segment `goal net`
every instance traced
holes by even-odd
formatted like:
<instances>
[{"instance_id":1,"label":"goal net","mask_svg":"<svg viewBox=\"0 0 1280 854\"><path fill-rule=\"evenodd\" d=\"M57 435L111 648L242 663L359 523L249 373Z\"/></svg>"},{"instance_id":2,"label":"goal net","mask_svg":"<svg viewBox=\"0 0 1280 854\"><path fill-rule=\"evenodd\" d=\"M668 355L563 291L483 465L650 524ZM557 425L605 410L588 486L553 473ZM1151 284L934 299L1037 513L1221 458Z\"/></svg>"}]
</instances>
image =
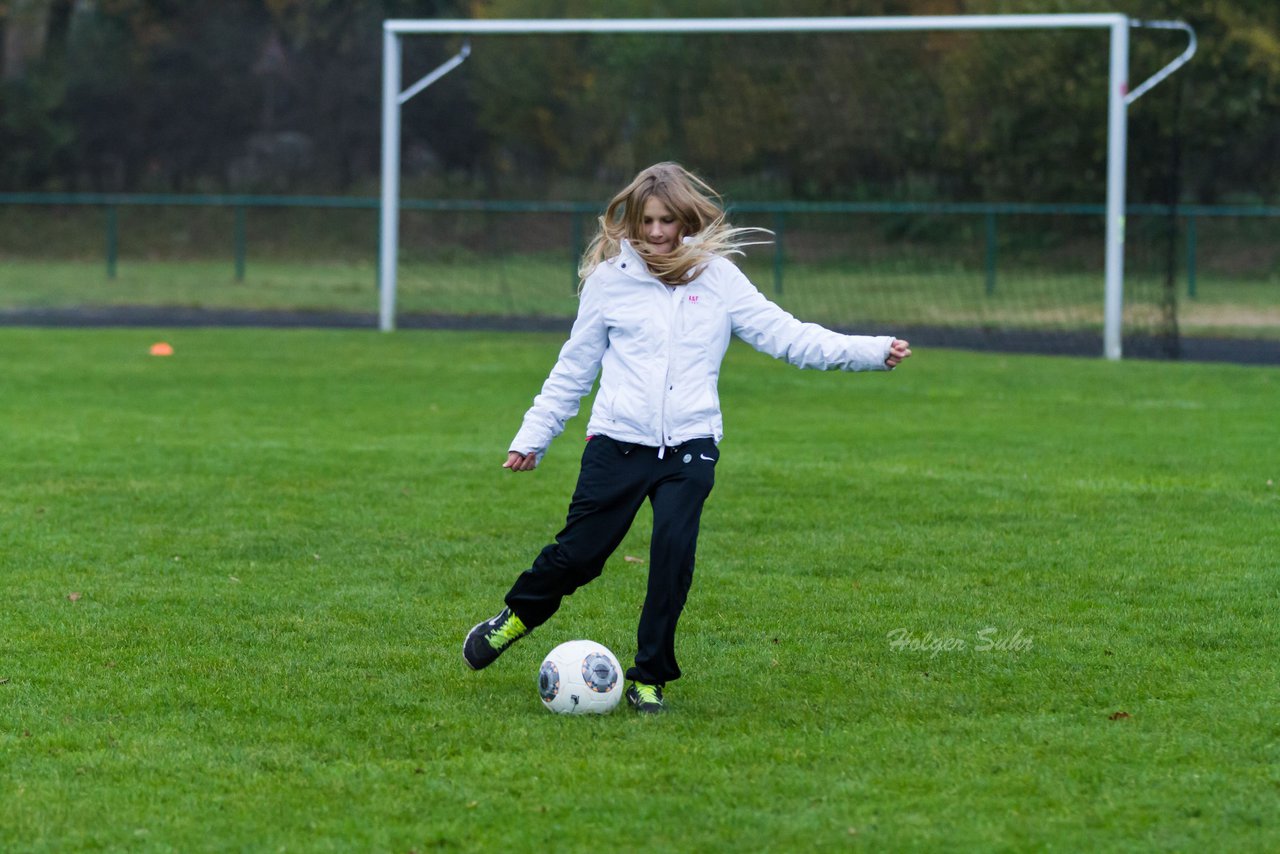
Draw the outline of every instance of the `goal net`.
<instances>
[{"instance_id":1,"label":"goal net","mask_svg":"<svg viewBox=\"0 0 1280 854\"><path fill-rule=\"evenodd\" d=\"M712 21L424 21L387 23L381 264L383 329L425 314L554 326L573 316L576 261L609 197L651 162L679 160L723 193L734 223L771 229L774 243L751 248L739 263L762 291L801 318L852 331L911 335L920 343L1119 355L1121 336L1134 352L1166 350L1177 329L1168 307L1167 231L1160 210L1124 219L1126 178L1138 203L1160 203L1170 175L1158 100L1133 124L1133 156L1125 156L1129 19L1112 14L890 19L743 19ZM1168 39L1134 53L1135 76L1158 70Z\"/></svg>"}]
</instances>

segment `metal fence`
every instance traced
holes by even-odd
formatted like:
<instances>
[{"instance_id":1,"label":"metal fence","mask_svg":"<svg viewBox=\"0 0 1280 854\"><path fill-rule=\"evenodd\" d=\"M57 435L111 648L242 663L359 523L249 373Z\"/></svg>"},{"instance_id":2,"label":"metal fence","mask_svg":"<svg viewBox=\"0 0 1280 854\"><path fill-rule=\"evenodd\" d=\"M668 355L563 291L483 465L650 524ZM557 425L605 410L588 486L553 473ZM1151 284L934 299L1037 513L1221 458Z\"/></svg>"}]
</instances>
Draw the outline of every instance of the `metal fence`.
<instances>
[{"instance_id":1,"label":"metal fence","mask_svg":"<svg viewBox=\"0 0 1280 854\"><path fill-rule=\"evenodd\" d=\"M969 330L989 345L992 333L1077 335L1072 352L1093 352L1102 327L1103 205L827 202L737 202L730 206L734 223L772 229L772 246L753 246L741 263L754 282L795 315L839 328ZM369 197L223 195L17 194L0 194L0 313L38 309L133 305L374 313L377 306L377 198ZM570 318L576 309L577 262L601 209L597 203L436 199L404 199L401 206L401 308L405 314ZM1149 349L1175 352L1178 335L1280 340L1280 207L1130 205L1127 218L1125 335L1176 341Z\"/></svg>"},{"instance_id":2,"label":"metal fence","mask_svg":"<svg viewBox=\"0 0 1280 854\"><path fill-rule=\"evenodd\" d=\"M101 211L104 270L108 279L116 278L122 239L119 213L121 208L191 207L228 209L234 215L227 255L233 261L235 280L243 281L247 271L250 211L289 209L378 210L379 200L373 197L297 196L196 194L0 193L1 206L86 207ZM775 293L785 289L788 224L798 215L863 215L974 218L981 220L981 248L986 288L994 292L998 282L1002 223L1015 218L1062 216L1096 219L1106 215L1103 204L902 203L848 202L745 202L732 204L729 211L761 219L775 233L772 276ZM1181 205L1172 211L1165 205L1133 204L1126 209L1128 218L1176 219L1180 234L1182 275L1187 298L1196 298L1203 224L1226 219L1280 220L1280 206ZM403 199L401 210L440 213L567 214L570 228L564 239L573 251L583 246L585 230L600 212L599 204L575 202L417 199ZM370 246L370 258L375 258L375 246Z\"/></svg>"}]
</instances>

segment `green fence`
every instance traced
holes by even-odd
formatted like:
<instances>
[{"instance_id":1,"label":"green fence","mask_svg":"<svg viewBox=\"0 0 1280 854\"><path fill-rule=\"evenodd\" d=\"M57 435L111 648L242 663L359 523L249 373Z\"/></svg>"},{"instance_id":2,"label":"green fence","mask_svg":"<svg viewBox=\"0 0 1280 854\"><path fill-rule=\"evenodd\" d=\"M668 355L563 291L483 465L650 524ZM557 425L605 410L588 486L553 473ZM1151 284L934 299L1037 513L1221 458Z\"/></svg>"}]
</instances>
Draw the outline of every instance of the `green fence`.
<instances>
[{"instance_id":1,"label":"green fence","mask_svg":"<svg viewBox=\"0 0 1280 854\"><path fill-rule=\"evenodd\" d=\"M361 197L221 195L62 194L0 194L0 311L89 306L147 305L372 313L376 310L377 199ZM1105 211L1103 205L741 202L731 205L734 223L772 229L773 245L752 247L740 263L754 281L799 317L848 328L944 327L977 330L1044 330L1095 335L1101 327ZM595 203L404 199L401 218L400 307L404 313L566 318L574 314L577 261L601 208ZM1127 213L1125 334L1280 338L1280 207L1131 205Z\"/></svg>"},{"instance_id":2,"label":"green fence","mask_svg":"<svg viewBox=\"0 0 1280 854\"><path fill-rule=\"evenodd\" d=\"M0 193L0 206L85 206L102 210L105 273L109 279L116 277L121 241L118 210L123 207L207 207L231 209L234 218L229 256L233 259L235 279L243 282L248 262L249 211L286 208L364 210L377 211L377 197L222 195L47 193ZM994 293L998 280L1001 223L1009 218L1056 216L1100 218L1106 213L1102 204L1055 204L788 202L745 202L731 205L732 213L765 216L774 235L773 278L775 293L785 288L787 232L789 221L797 215L869 214L873 215L975 217L981 219L985 288ZM1224 206L1182 205L1173 213L1166 205L1129 205L1127 216L1157 219L1177 218L1182 246L1182 269L1188 298L1196 298L1201 224L1227 218L1280 220L1280 206ZM404 199L401 210L446 213L482 212L524 214L558 213L570 216L570 231L566 238L572 248L582 246L587 222L600 213L598 204L567 202ZM376 245L370 244L370 257L376 255Z\"/></svg>"}]
</instances>

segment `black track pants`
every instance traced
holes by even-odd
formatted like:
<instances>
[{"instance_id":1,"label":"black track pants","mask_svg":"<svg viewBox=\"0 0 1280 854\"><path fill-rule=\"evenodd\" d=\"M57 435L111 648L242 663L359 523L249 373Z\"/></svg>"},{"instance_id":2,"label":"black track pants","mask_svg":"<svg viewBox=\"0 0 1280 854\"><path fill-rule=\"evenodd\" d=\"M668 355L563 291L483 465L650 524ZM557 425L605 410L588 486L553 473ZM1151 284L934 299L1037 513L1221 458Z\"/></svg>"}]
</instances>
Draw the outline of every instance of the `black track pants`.
<instances>
[{"instance_id":1,"label":"black track pants","mask_svg":"<svg viewBox=\"0 0 1280 854\"><path fill-rule=\"evenodd\" d=\"M660 685L680 677L674 649L676 626L692 582L700 515L714 482L714 467L719 454L713 439L696 439L665 450L661 459L657 448L621 443L604 436L594 436L584 450L580 473L564 528L518 578L504 601L531 628L548 620L560 606L562 598L599 576L606 561L624 538L646 496L653 508L648 587L638 630L638 648L634 666L627 671L627 678Z\"/></svg>"}]
</instances>

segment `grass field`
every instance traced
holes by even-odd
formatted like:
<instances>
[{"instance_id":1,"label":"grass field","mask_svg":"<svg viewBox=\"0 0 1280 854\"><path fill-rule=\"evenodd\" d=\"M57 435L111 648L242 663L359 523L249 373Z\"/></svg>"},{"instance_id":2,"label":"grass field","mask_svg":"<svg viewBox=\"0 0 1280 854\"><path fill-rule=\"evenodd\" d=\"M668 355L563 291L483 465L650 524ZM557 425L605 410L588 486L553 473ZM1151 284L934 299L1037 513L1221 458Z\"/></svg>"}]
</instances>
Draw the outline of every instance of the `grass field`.
<instances>
[{"instance_id":1,"label":"grass field","mask_svg":"<svg viewBox=\"0 0 1280 854\"><path fill-rule=\"evenodd\" d=\"M644 585L645 515L599 579L490 669L472 674L460 660L461 639L561 524L581 446L581 416L532 475L501 472L506 444L559 348L557 336L240 330L48 330L0 329L0 553L6 599L0 623L0 849L7 851L423 851L1180 850L1259 851L1280 849L1280 640L1275 632L1280 545L1275 369L922 352L890 376L798 372L735 344L721 379L727 431L716 489L707 505L693 593L680 630L683 679L669 686L665 717L556 718L541 709L534 683L541 654L567 638L593 637L629 660ZM145 355L159 338L175 345L171 359Z\"/></svg>"},{"instance_id":2,"label":"grass field","mask_svg":"<svg viewBox=\"0 0 1280 854\"><path fill-rule=\"evenodd\" d=\"M790 264L778 288L767 254L747 264L747 272L764 292L800 317L861 330L869 325L1101 331L1103 319L1101 274L1010 267L1000 271L990 292L982 269L941 265L922 259L906 262ZM0 310L92 306L149 306L361 312L377 312L376 269L370 263L337 263L319 258L313 262L270 260L249 262L244 281L236 282L233 261L152 260L126 259L119 262L116 279L108 279L101 261L7 261L0 265ZM397 307L407 313L571 318L577 309L573 265L568 257L551 253L542 256L466 257L401 264ZM1280 339L1280 281L1221 275L1200 280L1197 299L1179 298L1179 330L1185 335ZM1145 332L1159 327L1161 280L1133 271L1126 284L1126 331Z\"/></svg>"}]
</instances>

